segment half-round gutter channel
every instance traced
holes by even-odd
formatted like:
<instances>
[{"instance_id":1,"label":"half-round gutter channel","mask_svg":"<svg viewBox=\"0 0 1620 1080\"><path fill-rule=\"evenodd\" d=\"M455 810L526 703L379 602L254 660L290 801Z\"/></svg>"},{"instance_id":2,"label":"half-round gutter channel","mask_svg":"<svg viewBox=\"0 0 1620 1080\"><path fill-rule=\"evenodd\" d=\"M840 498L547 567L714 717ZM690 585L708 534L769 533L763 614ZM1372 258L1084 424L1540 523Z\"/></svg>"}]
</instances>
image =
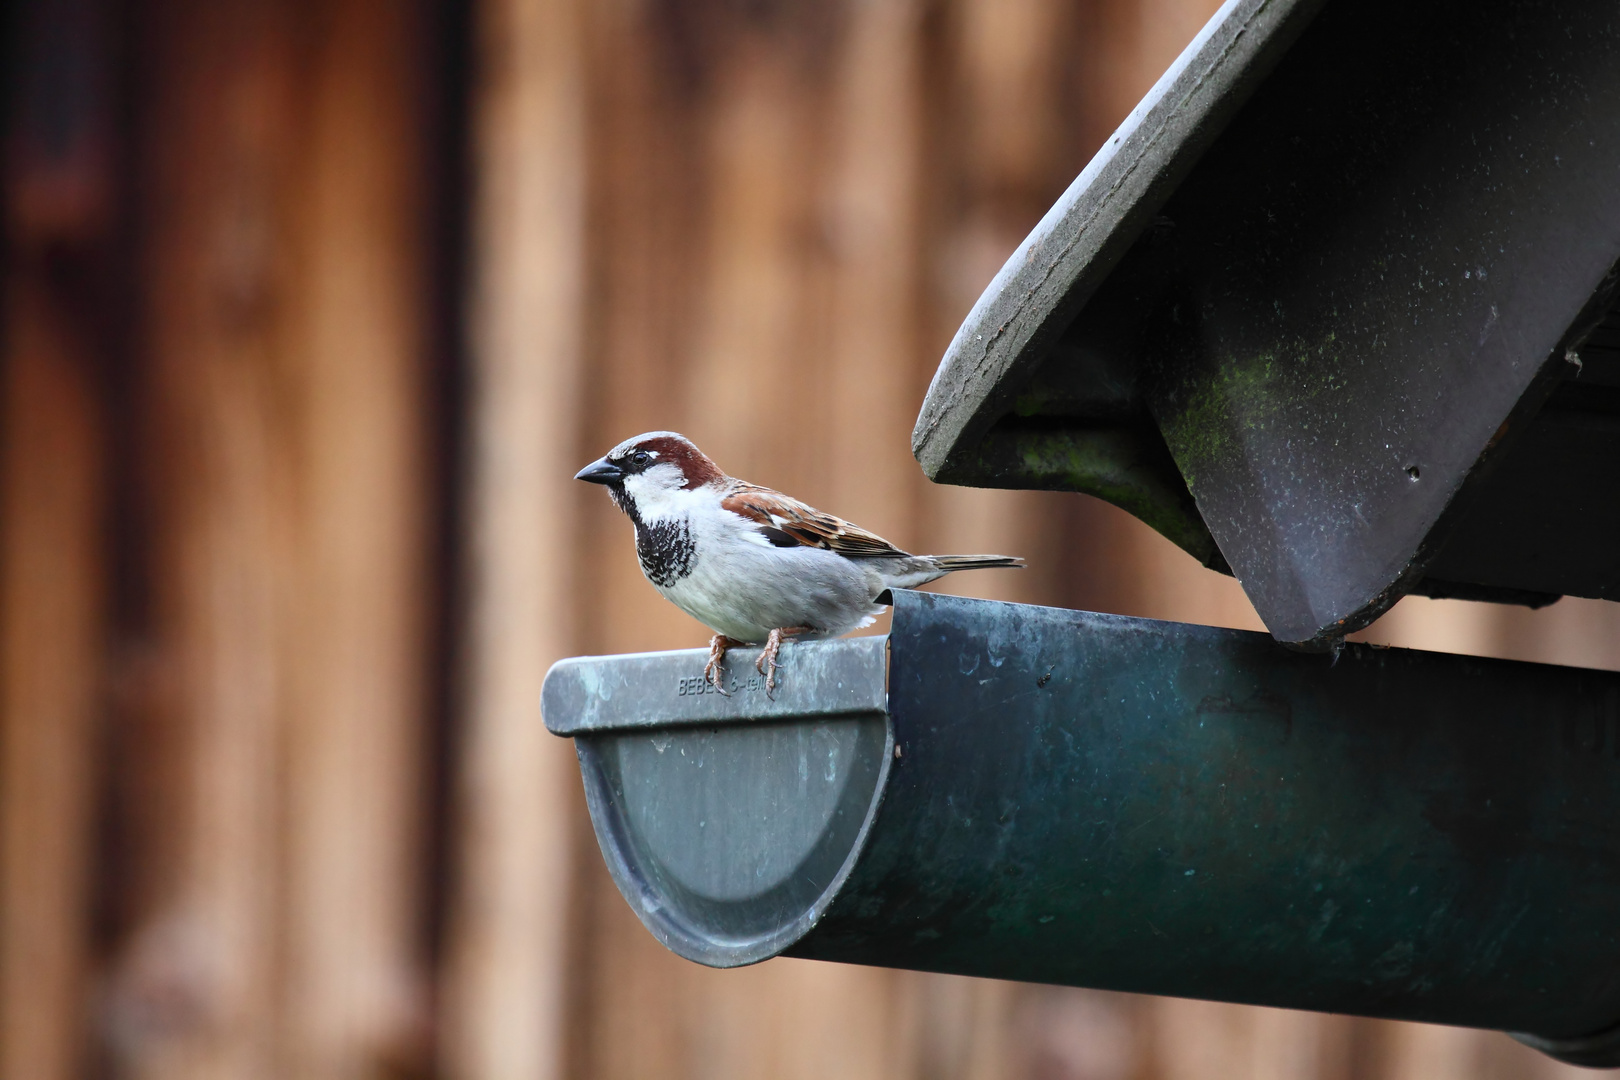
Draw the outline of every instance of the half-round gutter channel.
<instances>
[{"instance_id":1,"label":"half-round gutter channel","mask_svg":"<svg viewBox=\"0 0 1620 1080\"><path fill-rule=\"evenodd\" d=\"M645 926L673 952L715 968L752 964L787 950L815 925L858 859L876 815L893 758L893 741L886 710L886 638L865 638L788 648L793 666L774 695L766 695L749 650L736 650L724 666L730 696L721 696L701 680L702 653L672 652L617 658L610 673L588 657L559 663L547 677L544 711L553 728L574 734L593 825L611 875Z\"/></svg>"},{"instance_id":2,"label":"half-round gutter channel","mask_svg":"<svg viewBox=\"0 0 1620 1080\"><path fill-rule=\"evenodd\" d=\"M591 816L610 872L646 927L671 950L688 959L716 967L744 966L777 955L794 944L815 925L855 864L880 803L893 748L886 717L876 714L807 722L770 721L581 737L577 744Z\"/></svg>"}]
</instances>

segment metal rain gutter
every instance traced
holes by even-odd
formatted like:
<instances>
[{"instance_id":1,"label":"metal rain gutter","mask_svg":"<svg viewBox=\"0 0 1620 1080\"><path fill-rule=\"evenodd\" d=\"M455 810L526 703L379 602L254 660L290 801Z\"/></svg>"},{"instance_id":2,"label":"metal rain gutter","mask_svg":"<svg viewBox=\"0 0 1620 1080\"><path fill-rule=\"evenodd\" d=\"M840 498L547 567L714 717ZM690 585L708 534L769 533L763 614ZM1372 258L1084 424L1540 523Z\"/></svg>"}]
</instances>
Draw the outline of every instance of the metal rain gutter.
<instances>
[{"instance_id":1,"label":"metal rain gutter","mask_svg":"<svg viewBox=\"0 0 1620 1080\"><path fill-rule=\"evenodd\" d=\"M702 650L563 660L547 676L542 709L551 731L575 738L596 836L615 882L648 929L677 954L714 967L739 966L778 955L1503 1029L1550 1053L1581 1064L1620 1064L1620 727L1620 674L1348 644L1338 659L1289 651L1263 634L900 591L889 636L789 646L775 698L767 698L746 653L727 658L730 696L710 692L701 679Z\"/></svg>"}]
</instances>

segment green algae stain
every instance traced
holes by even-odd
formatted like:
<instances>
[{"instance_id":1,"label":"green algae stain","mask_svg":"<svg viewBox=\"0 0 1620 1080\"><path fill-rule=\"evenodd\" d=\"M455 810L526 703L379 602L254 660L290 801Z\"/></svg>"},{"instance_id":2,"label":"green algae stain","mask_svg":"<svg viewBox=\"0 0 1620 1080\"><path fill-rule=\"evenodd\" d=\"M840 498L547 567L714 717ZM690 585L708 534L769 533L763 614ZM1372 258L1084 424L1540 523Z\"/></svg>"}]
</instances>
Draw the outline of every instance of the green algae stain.
<instances>
[{"instance_id":1,"label":"green algae stain","mask_svg":"<svg viewBox=\"0 0 1620 1080\"><path fill-rule=\"evenodd\" d=\"M1284 426L1310 431L1313 418L1336 416L1332 403L1350 390L1343 374L1343 355L1335 332L1329 331L1316 342L1297 340L1284 348L1244 354L1232 352L1219 353L1211 366L1185 376L1161 413L1165 438L1190 489L1197 490L1200 477L1226 463L1241 459L1250 435Z\"/></svg>"},{"instance_id":2,"label":"green algae stain","mask_svg":"<svg viewBox=\"0 0 1620 1080\"><path fill-rule=\"evenodd\" d=\"M1001 474L1002 480L1016 486L1080 492L1100 498L1136 516L1204 564L1225 571L1225 563L1165 448L1149 435L1127 427L1084 427L1062 430L1000 432L987 439L981 468Z\"/></svg>"},{"instance_id":3,"label":"green algae stain","mask_svg":"<svg viewBox=\"0 0 1620 1080\"><path fill-rule=\"evenodd\" d=\"M1058 397L1047 387L1032 387L1019 395L1013 402L1011 411L1015 415L1026 418L1044 414Z\"/></svg>"}]
</instances>

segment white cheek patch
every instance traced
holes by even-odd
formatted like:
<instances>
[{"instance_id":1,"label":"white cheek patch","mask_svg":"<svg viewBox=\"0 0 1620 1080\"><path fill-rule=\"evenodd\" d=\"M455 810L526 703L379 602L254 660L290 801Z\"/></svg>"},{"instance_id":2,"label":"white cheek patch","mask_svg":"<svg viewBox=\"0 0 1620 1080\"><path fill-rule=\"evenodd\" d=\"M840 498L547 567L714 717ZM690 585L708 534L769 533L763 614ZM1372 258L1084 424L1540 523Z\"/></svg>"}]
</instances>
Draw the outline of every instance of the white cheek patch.
<instances>
[{"instance_id":1,"label":"white cheek patch","mask_svg":"<svg viewBox=\"0 0 1620 1080\"><path fill-rule=\"evenodd\" d=\"M635 478L643 481L648 484L650 490L677 490L684 486L685 476L679 467L672 463L662 463L647 468Z\"/></svg>"},{"instance_id":2,"label":"white cheek patch","mask_svg":"<svg viewBox=\"0 0 1620 1080\"><path fill-rule=\"evenodd\" d=\"M672 463L662 463L649 468L640 473L628 476L624 482L625 492L631 496L644 516L658 516L674 495L682 490L686 479L680 468Z\"/></svg>"},{"instance_id":3,"label":"white cheek patch","mask_svg":"<svg viewBox=\"0 0 1620 1080\"><path fill-rule=\"evenodd\" d=\"M627 494L634 498L638 504L649 498L656 496L659 490L656 486L649 484L647 476L643 474L635 474L624 479L624 488Z\"/></svg>"}]
</instances>

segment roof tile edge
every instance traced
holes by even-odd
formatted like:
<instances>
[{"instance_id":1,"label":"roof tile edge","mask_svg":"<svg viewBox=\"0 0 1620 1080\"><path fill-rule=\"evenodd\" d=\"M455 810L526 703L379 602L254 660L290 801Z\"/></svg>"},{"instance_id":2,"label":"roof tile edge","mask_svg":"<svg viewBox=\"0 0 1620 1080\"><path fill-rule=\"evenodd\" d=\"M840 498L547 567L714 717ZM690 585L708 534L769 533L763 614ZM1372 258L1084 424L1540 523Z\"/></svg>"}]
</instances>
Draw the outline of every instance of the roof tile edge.
<instances>
[{"instance_id":1,"label":"roof tile edge","mask_svg":"<svg viewBox=\"0 0 1620 1080\"><path fill-rule=\"evenodd\" d=\"M913 431L912 451L930 479L939 477L952 457L996 419L1000 401L996 393L1020 368L1031 367L1107 275L1187 173L1326 0L1227 0L1130 114L998 272L958 330L935 373Z\"/></svg>"}]
</instances>

